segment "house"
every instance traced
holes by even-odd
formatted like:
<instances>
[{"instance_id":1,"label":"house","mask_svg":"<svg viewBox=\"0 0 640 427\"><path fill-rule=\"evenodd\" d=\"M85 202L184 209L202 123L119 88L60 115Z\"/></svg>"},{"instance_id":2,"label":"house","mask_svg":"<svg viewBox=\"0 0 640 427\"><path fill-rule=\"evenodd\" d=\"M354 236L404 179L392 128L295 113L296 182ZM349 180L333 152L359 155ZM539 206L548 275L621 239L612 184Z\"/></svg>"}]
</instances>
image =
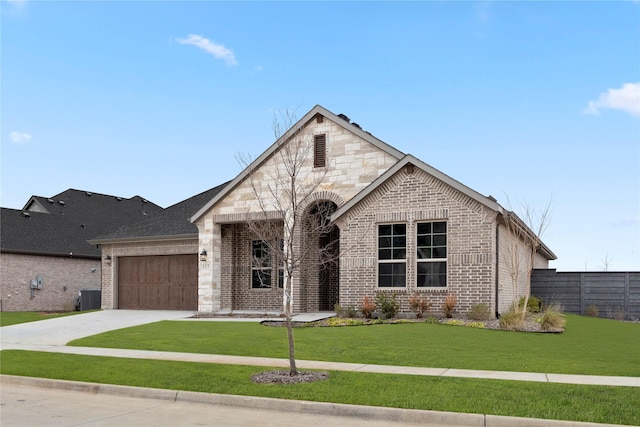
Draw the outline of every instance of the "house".
<instances>
[{"instance_id":1,"label":"house","mask_svg":"<svg viewBox=\"0 0 640 427\"><path fill-rule=\"evenodd\" d=\"M138 196L129 199L73 189L69 189L52 197L32 196L21 210L2 208L0 231L0 299L2 311L60 311L73 309L80 289L101 290L101 253L99 248L88 243L88 239L128 223L161 211L160 207Z\"/></svg>"},{"instance_id":2,"label":"house","mask_svg":"<svg viewBox=\"0 0 640 427\"><path fill-rule=\"evenodd\" d=\"M120 235L103 236L91 242L103 247L103 308L166 308L182 305L172 299L192 299L200 312L221 312L245 310L265 311L282 310L282 267L269 256L270 248L250 225L259 219L275 230L276 240L284 237L284 223L295 218L278 204L285 194L282 187L275 186L275 177L284 170L283 155L293 147L308 154L296 172L298 182L316 182L298 210L302 218L326 207L329 212L325 219L333 226L329 235L312 236L302 220L293 231L296 248L310 243L317 246L317 254L323 252L327 241L337 242L331 249L339 261L327 269L318 262L305 262L292 282L293 312L331 311L335 304L358 307L365 296L373 297L378 293L396 293L402 312L408 312L408 297L417 292L438 307L447 295L454 294L458 299L457 311L464 313L477 303L485 303L496 313L506 310L516 296L526 293L522 272L514 285L507 253L509 248L526 249L527 242L508 232L504 220L515 216L501 207L494 198L482 195L409 154L405 154L370 134L343 115L337 115L317 105L234 179L188 202L190 208L196 207L189 219L194 227L187 233L152 232L154 218L147 219L139 231L130 229ZM172 267L166 256L190 255L190 271L197 270L197 285L189 284L189 297L171 290L170 282L176 283L186 278L169 279L174 272L188 267ZM536 254L535 268L545 268L555 256L543 243ZM154 299L154 284L159 281L167 283L164 297ZM139 292L145 293L145 304L139 305ZM185 228L185 218L175 218ZM519 220L525 232L532 232Z\"/></svg>"}]
</instances>

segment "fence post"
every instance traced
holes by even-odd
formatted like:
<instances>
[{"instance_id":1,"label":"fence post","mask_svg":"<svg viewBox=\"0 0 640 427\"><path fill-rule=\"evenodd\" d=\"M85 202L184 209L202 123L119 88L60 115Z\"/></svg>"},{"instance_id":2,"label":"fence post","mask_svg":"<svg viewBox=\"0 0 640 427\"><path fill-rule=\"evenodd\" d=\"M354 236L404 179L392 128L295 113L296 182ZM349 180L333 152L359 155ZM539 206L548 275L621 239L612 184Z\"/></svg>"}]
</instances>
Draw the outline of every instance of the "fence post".
<instances>
[{"instance_id":1,"label":"fence post","mask_svg":"<svg viewBox=\"0 0 640 427\"><path fill-rule=\"evenodd\" d=\"M585 304L584 285L585 285L584 280L584 273L580 273L580 315L584 315L586 309Z\"/></svg>"},{"instance_id":2,"label":"fence post","mask_svg":"<svg viewBox=\"0 0 640 427\"><path fill-rule=\"evenodd\" d=\"M630 293L630 274L629 272L625 272L624 279L625 277L624 286L624 304L625 320L629 320L631 318L630 315L629 311Z\"/></svg>"}]
</instances>

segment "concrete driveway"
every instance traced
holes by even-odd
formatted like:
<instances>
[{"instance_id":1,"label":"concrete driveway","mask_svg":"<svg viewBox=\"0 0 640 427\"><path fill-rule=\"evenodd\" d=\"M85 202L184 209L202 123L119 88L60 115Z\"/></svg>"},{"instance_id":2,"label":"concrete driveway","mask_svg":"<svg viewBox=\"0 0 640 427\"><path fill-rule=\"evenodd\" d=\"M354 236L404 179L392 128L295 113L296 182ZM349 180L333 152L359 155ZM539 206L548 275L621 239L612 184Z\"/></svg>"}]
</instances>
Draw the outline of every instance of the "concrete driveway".
<instances>
[{"instance_id":1,"label":"concrete driveway","mask_svg":"<svg viewBox=\"0 0 640 427\"><path fill-rule=\"evenodd\" d=\"M35 346L63 346L70 341L84 337L106 332L112 330L125 328L165 320L172 320L183 319L193 316L196 312L185 311L125 310L105 310L86 313L8 326L0 328L0 349L18 349Z\"/></svg>"}]
</instances>

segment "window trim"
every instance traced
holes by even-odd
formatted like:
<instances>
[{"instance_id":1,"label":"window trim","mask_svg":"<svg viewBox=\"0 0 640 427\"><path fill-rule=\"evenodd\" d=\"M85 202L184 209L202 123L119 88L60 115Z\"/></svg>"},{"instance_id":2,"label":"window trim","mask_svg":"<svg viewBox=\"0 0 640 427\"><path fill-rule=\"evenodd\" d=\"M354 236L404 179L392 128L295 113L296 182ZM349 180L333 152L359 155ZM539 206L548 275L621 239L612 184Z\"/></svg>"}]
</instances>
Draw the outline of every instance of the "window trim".
<instances>
[{"instance_id":1,"label":"window trim","mask_svg":"<svg viewBox=\"0 0 640 427\"><path fill-rule=\"evenodd\" d=\"M416 221L415 226L415 257L416 255L415 264L415 284L417 289L422 290L442 290L448 288L449 282L449 273L448 269L449 265L448 261L449 249L449 229L447 220L430 220L428 221ZM428 257L430 258L419 258L419 251L418 239L419 235L418 230L420 224L432 224L432 228L435 223L445 223L445 233L434 233L433 230L428 234L432 237L435 235L440 235L444 234L446 239L444 248L447 256L438 258ZM444 275L445 282L444 286L421 286L418 279L419 275L419 270L418 266L422 263L444 263L445 270ZM429 246L432 250L435 247L442 247L441 245L433 246L433 240ZM423 233L422 236L427 235Z\"/></svg>"},{"instance_id":2,"label":"window trim","mask_svg":"<svg viewBox=\"0 0 640 427\"><path fill-rule=\"evenodd\" d=\"M394 222L390 223L377 223L376 242L376 283L378 289L407 289L407 260L408 236L407 232L409 229L407 222ZM392 251L392 256L388 259L380 259L380 227L387 225L392 226L392 233L390 236L392 240L394 236L393 231L393 225L403 225L405 228L405 243L404 247L405 253L403 259L393 259L393 240L390 248ZM400 286L380 286L380 264L404 264L404 285ZM393 273L391 277L393 278Z\"/></svg>"},{"instance_id":3,"label":"window trim","mask_svg":"<svg viewBox=\"0 0 640 427\"><path fill-rule=\"evenodd\" d=\"M271 249L268 243L262 240L256 239L252 239L250 248L251 252L251 267L250 286L252 290L261 289L273 289L273 269L272 262ZM265 265L259 266L255 265L254 254L254 245L257 243L261 245L261 250L267 252L266 257L268 261L268 265L266 267ZM254 281L254 272L264 272L269 278L269 282L268 286L262 286L258 283L257 287Z\"/></svg>"}]
</instances>

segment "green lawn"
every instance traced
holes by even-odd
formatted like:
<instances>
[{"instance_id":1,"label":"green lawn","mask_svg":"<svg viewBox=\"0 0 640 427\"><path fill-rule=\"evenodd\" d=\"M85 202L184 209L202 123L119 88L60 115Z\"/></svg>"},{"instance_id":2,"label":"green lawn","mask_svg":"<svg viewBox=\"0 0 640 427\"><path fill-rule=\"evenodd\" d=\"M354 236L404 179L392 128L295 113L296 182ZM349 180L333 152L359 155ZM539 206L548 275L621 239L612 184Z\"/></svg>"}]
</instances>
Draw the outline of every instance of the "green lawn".
<instances>
[{"instance_id":1,"label":"green lawn","mask_svg":"<svg viewBox=\"0 0 640 427\"><path fill-rule=\"evenodd\" d=\"M32 312L0 312L0 327L5 326L42 320L72 315L82 313L86 313L89 311L73 311L75 312L54 313Z\"/></svg>"},{"instance_id":2,"label":"green lawn","mask_svg":"<svg viewBox=\"0 0 640 427\"><path fill-rule=\"evenodd\" d=\"M521 333L422 323L377 325L353 327L329 327L299 328L295 330L297 359L430 367L603 375L640 376L640 325L609 320L567 315L566 331L562 334ZM146 325L114 331L74 341L69 345L236 355L287 358L286 328L263 326L255 323L189 321L165 321Z\"/></svg>"},{"instance_id":3,"label":"green lawn","mask_svg":"<svg viewBox=\"0 0 640 427\"><path fill-rule=\"evenodd\" d=\"M252 375L266 369L259 367L219 365L183 362L96 357L67 354L5 350L0 353L1 360L0 371L5 374L42 377L80 381L240 395L245 395L415 409L502 415L537 418L635 425L640 424L640 389L633 387L610 387L453 378L429 377L343 372L331 372L328 380L309 384L283 385L253 384L250 379Z\"/></svg>"}]
</instances>

